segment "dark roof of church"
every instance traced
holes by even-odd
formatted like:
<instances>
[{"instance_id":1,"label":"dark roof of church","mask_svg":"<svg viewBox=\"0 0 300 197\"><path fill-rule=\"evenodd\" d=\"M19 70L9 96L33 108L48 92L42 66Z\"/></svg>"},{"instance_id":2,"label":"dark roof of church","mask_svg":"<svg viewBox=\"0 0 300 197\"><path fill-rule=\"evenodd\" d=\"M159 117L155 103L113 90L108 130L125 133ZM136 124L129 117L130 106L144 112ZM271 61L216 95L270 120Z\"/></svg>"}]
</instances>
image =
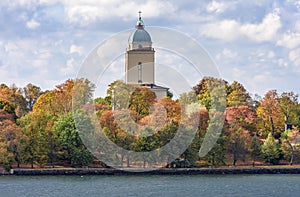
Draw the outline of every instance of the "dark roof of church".
<instances>
[{"instance_id":1,"label":"dark roof of church","mask_svg":"<svg viewBox=\"0 0 300 197\"><path fill-rule=\"evenodd\" d=\"M140 84L141 86L145 86L150 88L153 89L161 89L168 90L169 88L161 86L159 86L155 84Z\"/></svg>"}]
</instances>

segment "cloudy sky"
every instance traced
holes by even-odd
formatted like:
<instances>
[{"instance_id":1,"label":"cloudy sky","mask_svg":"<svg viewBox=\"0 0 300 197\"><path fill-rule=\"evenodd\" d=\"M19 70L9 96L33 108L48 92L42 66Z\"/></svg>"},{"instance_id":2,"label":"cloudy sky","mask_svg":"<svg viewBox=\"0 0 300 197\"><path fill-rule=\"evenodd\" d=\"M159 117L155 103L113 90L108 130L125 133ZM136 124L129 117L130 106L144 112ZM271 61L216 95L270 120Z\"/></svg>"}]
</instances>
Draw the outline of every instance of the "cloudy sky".
<instances>
[{"instance_id":1,"label":"cloudy sky","mask_svg":"<svg viewBox=\"0 0 300 197\"><path fill-rule=\"evenodd\" d=\"M44 90L53 88L67 79L76 77L82 63L91 51L114 34L134 27L140 9L143 13L143 20L147 26L155 26L171 28L181 32L195 39L210 55L216 64L222 77L229 82L236 80L242 83L251 94L257 93L262 96L267 90L276 89L280 92L285 91L293 91L300 94L299 80L300 76L300 0L278 0L274 1L266 0L207 0L203 1L187 0L168 0L164 1L156 0L141 1L129 0L75 0L0 0L0 76L1 82L9 85L13 83L22 88L29 82L39 86ZM176 57L166 54L164 64L173 64L177 62ZM194 86L200 79L191 74L189 81ZM112 69L116 74L124 71L124 67L120 69ZM106 80L112 82L114 77L112 73ZM122 58L118 62L123 65Z\"/></svg>"}]
</instances>

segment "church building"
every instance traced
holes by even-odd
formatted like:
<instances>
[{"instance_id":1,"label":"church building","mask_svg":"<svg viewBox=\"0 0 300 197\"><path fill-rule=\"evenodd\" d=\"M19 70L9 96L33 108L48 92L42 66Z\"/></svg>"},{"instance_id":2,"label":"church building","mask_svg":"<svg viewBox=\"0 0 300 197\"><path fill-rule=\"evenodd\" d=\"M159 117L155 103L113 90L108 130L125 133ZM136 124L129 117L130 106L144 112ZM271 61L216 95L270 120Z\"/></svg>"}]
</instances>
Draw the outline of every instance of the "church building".
<instances>
[{"instance_id":1,"label":"church building","mask_svg":"<svg viewBox=\"0 0 300 197\"><path fill-rule=\"evenodd\" d=\"M157 99L163 98L163 97L167 96L167 92L169 88L159 86L155 84L155 52L153 47L152 49L152 41L149 33L145 30L143 22L141 18L141 12L139 12L139 17L134 30L129 37L128 42L128 47L126 51L125 58L125 80L126 84L135 84L147 87L156 94Z\"/></svg>"}]
</instances>

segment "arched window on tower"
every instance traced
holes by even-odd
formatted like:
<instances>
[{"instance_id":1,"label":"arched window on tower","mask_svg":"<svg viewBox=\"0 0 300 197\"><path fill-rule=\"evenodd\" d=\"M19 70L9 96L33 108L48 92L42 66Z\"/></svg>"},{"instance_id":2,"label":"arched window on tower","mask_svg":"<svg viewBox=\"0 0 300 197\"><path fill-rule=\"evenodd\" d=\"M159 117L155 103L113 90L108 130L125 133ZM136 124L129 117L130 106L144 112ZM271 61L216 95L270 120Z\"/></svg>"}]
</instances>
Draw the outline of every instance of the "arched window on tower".
<instances>
[{"instance_id":1,"label":"arched window on tower","mask_svg":"<svg viewBox=\"0 0 300 197\"><path fill-rule=\"evenodd\" d=\"M140 61L138 64L138 83L141 84L142 82L142 64Z\"/></svg>"}]
</instances>

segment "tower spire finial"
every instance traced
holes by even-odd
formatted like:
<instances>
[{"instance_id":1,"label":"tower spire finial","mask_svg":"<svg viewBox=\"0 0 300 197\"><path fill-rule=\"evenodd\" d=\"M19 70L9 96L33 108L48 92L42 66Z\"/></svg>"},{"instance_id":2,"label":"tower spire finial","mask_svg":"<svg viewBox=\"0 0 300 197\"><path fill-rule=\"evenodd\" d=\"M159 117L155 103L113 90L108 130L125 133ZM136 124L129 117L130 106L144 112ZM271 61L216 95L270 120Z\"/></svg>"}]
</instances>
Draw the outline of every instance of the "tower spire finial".
<instances>
[{"instance_id":1,"label":"tower spire finial","mask_svg":"<svg viewBox=\"0 0 300 197\"><path fill-rule=\"evenodd\" d=\"M136 28L140 29L144 28L144 26L143 22L141 18L141 13L143 12L139 11L138 14L139 12L139 18L136 24Z\"/></svg>"}]
</instances>

